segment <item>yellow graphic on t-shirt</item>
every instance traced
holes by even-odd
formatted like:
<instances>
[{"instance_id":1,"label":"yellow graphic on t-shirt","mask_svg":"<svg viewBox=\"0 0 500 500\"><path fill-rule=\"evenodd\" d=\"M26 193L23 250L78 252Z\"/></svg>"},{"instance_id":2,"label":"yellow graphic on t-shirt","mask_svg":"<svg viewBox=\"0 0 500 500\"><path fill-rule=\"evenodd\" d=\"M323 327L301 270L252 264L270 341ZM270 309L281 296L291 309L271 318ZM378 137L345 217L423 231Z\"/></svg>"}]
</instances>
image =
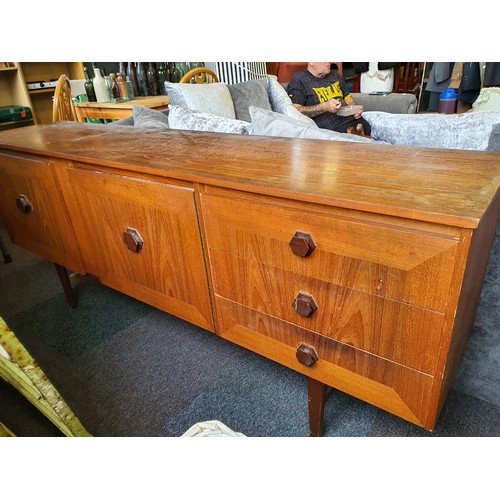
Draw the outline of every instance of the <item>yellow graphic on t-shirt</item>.
<instances>
[{"instance_id":1,"label":"yellow graphic on t-shirt","mask_svg":"<svg viewBox=\"0 0 500 500\"><path fill-rule=\"evenodd\" d=\"M340 87L340 82L337 81L331 85L326 87L312 88L317 95L320 103L325 102L333 98L344 98L342 91Z\"/></svg>"}]
</instances>

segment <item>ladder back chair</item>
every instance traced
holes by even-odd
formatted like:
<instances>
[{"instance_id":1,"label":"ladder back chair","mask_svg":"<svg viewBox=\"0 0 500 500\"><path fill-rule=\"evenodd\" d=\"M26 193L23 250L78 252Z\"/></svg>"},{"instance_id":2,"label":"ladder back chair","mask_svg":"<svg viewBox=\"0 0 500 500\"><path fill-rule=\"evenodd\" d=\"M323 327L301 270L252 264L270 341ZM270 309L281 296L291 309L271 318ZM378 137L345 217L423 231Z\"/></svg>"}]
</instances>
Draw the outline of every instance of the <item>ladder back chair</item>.
<instances>
[{"instance_id":1,"label":"ladder back chair","mask_svg":"<svg viewBox=\"0 0 500 500\"><path fill-rule=\"evenodd\" d=\"M62 121L76 121L76 117L71 94L71 86L69 78L65 75L61 75L58 80L54 94L53 113L53 122Z\"/></svg>"},{"instance_id":2,"label":"ladder back chair","mask_svg":"<svg viewBox=\"0 0 500 500\"><path fill-rule=\"evenodd\" d=\"M218 83L219 81L217 75L213 71L208 68L201 67L199 68L195 68L189 71L180 79L179 83L200 84Z\"/></svg>"}]
</instances>

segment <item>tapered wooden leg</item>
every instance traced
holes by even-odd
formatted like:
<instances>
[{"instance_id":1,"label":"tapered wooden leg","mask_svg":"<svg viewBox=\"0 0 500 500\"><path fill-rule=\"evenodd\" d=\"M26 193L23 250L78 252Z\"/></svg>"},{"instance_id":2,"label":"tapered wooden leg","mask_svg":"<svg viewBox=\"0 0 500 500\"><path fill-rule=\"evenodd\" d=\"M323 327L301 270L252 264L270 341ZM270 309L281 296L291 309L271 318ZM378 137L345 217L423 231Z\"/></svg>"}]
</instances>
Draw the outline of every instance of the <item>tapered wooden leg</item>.
<instances>
[{"instance_id":1,"label":"tapered wooden leg","mask_svg":"<svg viewBox=\"0 0 500 500\"><path fill-rule=\"evenodd\" d=\"M324 409L329 390L329 387L325 384L309 377L308 378L308 399L309 421L310 436L315 437L320 437L323 432Z\"/></svg>"},{"instance_id":2,"label":"tapered wooden leg","mask_svg":"<svg viewBox=\"0 0 500 500\"><path fill-rule=\"evenodd\" d=\"M9 253L1 235L0 236L0 246L1 250L4 260L5 263L9 263L12 262L12 258Z\"/></svg>"},{"instance_id":3,"label":"tapered wooden leg","mask_svg":"<svg viewBox=\"0 0 500 500\"><path fill-rule=\"evenodd\" d=\"M62 286L68 303L71 308L75 308L77 304L76 296L71 285L70 278L67 271L65 267L55 263L55 266Z\"/></svg>"}]
</instances>

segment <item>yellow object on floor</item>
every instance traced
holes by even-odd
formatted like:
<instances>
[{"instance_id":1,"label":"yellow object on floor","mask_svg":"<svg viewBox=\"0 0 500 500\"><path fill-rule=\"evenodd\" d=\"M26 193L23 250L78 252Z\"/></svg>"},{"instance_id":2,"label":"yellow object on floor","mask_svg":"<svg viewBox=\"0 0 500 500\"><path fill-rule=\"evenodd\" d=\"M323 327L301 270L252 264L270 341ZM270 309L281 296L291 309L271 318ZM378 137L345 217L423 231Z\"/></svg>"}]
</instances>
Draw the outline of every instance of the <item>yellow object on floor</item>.
<instances>
[{"instance_id":1,"label":"yellow object on floor","mask_svg":"<svg viewBox=\"0 0 500 500\"><path fill-rule=\"evenodd\" d=\"M0 437L15 437L15 436L10 429L5 426L1 421L0 424Z\"/></svg>"},{"instance_id":2,"label":"yellow object on floor","mask_svg":"<svg viewBox=\"0 0 500 500\"><path fill-rule=\"evenodd\" d=\"M16 389L51 421L65 436L91 436L86 430L78 419L70 409L59 393L33 358L6 324L2 317L0 317L0 377L10 384ZM1 423L0 436L3 432L15 435Z\"/></svg>"}]
</instances>

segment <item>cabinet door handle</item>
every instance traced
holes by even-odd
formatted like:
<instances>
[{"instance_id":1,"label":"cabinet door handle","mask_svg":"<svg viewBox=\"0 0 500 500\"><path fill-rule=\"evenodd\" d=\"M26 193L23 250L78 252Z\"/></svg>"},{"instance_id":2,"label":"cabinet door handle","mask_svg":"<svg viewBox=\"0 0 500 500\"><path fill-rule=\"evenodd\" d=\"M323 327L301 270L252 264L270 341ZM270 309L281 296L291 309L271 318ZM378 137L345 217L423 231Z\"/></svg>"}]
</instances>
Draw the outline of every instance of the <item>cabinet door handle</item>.
<instances>
[{"instance_id":1,"label":"cabinet door handle","mask_svg":"<svg viewBox=\"0 0 500 500\"><path fill-rule=\"evenodd\" d=\"M128 227L127 230L123 232L123 240L125 244L129 250L135 253L139 253L142 249L144 242L142 238L136 229Z\"/></svg>"},{"instance_id":2,"label":"cabinet door handle","mask_svg":"<svg viewBox=\"0 0 500 500\"><path fill-rule=\"evenodd\" d=\"M304 365L308 367L312 366L319 358L319 357L314 347L304 343L301 343L297 348L296 353L296 357L299 362Z\"/></svg>"},{"instance_id":3,"label":"cabinet door handle","mask_svg":"<svg viewBox=\"0 0 500 500\"><path fill-rule=\"evenodd\" d=\"M312 254L312 253L316 247L316 245L310 233L303 232L297 231L289 243L289 245L294 255L301 257L306 257Z\"/></svg>"},{"instance_id":4,"label":"cabinet door handle","mask_svg":"<svg viewBox=\"0 0 500 500\"><path fill-rule=\"evenodd\" d=\"M302 292L300 292L296 297L292 305L295 311L300 315L304 317L310 317L318 308L315 300L312 295Z\"/></svg>"},{"instance_id":5,"label":"cabinet door handle","mask_svg":"<svg viewBox=\"0 0 500 500\"><path fill-rule=\"evenodd\" d=\"M28 214L32 213L33 207L32 205L25 195L21 194L19 194L16 198L16 204L18 208L22 213L27 214Z\"/></svg>"}]
</instances>

